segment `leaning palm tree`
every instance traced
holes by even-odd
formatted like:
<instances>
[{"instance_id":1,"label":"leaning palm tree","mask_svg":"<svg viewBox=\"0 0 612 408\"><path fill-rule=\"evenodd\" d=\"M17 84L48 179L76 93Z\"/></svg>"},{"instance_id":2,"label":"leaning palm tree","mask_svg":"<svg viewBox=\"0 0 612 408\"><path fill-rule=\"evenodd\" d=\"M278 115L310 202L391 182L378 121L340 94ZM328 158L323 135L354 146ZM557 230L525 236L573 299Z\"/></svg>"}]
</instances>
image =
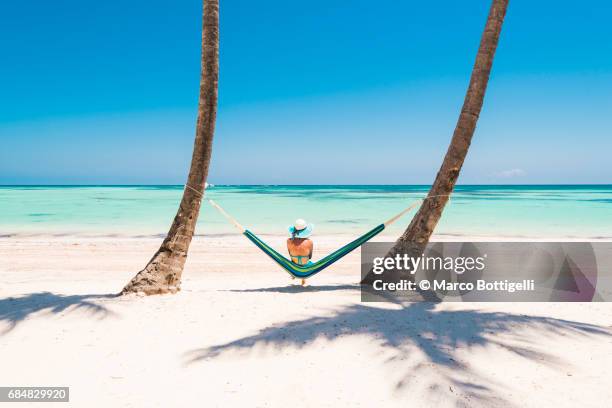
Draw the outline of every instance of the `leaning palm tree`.
<instances>
[{"instance_id":1,"label":"leaning palm tree","mask_svg":"<svg viewBox=\"0 0 612 408\"><path fill-rule=\"evenodd\" d=\"M485 94L493 61L509 0L493 0L477 54L466 96L448 149L438 173L427 197L403 234L396 242L387 256L394 256L398 253L404 253L414 256L419 256L424 250L440 218L451 193L452 193L469 148L483 104ZM363 280L365 284L373 277L371 273Z\"/></svg>"},{"instance_id":2,"label":"leaning palm tree","mask_svg":"<svg viewBox=\"0 0 612 408\"><path fill-rule=\"evenodd\" d=\"M180 289L182 273L199 214L208 172L211 155L216 116L217 104L219 60L219 0L203 0L203 15L201 69L198 114L194 146L189 174L178 211L167 235L159 249L145 267L122 290L122 294L141 292L148 295L152 294L173 293Z\"/></svg>"}]
</instances>

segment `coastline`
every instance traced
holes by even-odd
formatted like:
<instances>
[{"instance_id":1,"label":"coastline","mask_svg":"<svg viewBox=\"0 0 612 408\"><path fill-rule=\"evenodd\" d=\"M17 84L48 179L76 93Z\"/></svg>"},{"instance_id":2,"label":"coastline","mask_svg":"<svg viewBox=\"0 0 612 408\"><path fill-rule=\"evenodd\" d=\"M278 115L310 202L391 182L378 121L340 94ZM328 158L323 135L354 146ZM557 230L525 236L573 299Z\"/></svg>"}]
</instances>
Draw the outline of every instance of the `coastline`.
<instances>
[{"instance_id":1,"label":"coastline","mask_svg":"<svg viewBox=\"0 0 612 408\"><path fill-rule=\"evenodd\" d=\"M457 234L436 234L432 236L431 242L527 242L531 241L536 242L612 242L612 236L595 236L573 235L562 236L542 235L518 235L514 234L504 235L497 234L491 235ZM26 240L50 240L87 241L140 240L161 240L165 237L166 233L144 234L137 234L133 235L118 233L111 234L107 233L59 232L55 233L47 232L4 232L0 234L0 241L15 242ZM245 239L239 232L227 232L225 233L210 233L194 234L194 240L212 241L217 240L225 240L239 247ZM342 233L319 235L315 237L317 242L342 243L355 238L357 233L348 233ZM391 242L397 240L398 234L384 232L371 240L373 242ZM268 239L281 240L287 236L283 234L258 233L257 236Z\"/></svg>"}]
</instances>

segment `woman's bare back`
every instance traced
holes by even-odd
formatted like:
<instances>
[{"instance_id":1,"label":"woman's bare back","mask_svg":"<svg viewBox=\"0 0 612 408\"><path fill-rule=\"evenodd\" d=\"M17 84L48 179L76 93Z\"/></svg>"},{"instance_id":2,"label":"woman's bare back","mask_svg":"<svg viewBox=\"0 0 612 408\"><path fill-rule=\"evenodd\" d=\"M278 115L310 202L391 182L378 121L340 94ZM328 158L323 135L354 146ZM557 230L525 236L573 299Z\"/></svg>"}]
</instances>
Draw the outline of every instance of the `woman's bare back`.
<instances>
[{"instance_id":1,"label":"woman's bare back","mask_svg":"<svg viewBox=\"0 0 612 408\"><path fill-rule=\"evenodd\" d=\"M310 239L306 238L288 238L287 241L287 248L293 262L303 265L307 263L312 256L313 248L313 243Z\"/></svg>"}]
</instances>

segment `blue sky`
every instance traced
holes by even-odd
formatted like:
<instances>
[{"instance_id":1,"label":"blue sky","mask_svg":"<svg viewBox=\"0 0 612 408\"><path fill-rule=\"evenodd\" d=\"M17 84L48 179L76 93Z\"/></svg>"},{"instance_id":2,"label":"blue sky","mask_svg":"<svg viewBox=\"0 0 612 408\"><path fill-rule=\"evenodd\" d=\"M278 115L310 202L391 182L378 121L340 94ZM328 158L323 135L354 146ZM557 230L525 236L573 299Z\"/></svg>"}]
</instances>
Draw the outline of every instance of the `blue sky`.
<instances>
[{"instance_id":1,"label":"blue sky","mask_svg":"<svg viewBox=\"0 0 612 408\"><path fill-rule=\"evenodd\" d=\"M429 184L435 175L457 119L489 5L489 1L312 1L308 2L221 0L221 63L219 112L209 181L220 184L279 183ZM200 1L110 0L103 2L33 0L0 4L0 184L183 184L193 144L199 73L201 6ZM612 169L608 164L612 143L612 26L608 21L612 8L609 2L537 1L515 0L510 4L484 107L459 183L611 183Z\"/></svg>"}]
</instances>

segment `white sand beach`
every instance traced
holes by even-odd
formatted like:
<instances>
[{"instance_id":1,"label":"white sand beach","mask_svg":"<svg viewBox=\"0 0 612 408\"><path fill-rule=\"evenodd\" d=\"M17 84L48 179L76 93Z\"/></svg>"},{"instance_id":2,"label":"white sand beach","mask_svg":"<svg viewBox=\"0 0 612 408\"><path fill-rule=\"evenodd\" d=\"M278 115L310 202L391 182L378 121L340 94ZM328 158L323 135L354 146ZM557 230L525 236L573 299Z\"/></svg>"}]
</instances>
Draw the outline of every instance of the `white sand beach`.
<instances>
[{"instance_id":1,"label":"white sand beach","mask_svg":"<svg viewBox=\"0 0 612 408\"><path fill-rule=\"evenodd\" d=\"M612 305L605 303L446 303L434 305L423 303L361 303L358 285L359 256L358 251L309 281L311 285L303 289L241 237L197 237L192 246L179 295L113 297L155 251L159 239L50 237L0 238L0 362L0 384L8 386L70 386L70 406L89 407L247 406L251 407L374 406L502 407L513 406L606 407L612 398L608 372L612 364ZM341 244L341 239L330 238L317 249L323 252ZM281 236L270 242L282 246Z\"/></svg>"}]
</instances>

